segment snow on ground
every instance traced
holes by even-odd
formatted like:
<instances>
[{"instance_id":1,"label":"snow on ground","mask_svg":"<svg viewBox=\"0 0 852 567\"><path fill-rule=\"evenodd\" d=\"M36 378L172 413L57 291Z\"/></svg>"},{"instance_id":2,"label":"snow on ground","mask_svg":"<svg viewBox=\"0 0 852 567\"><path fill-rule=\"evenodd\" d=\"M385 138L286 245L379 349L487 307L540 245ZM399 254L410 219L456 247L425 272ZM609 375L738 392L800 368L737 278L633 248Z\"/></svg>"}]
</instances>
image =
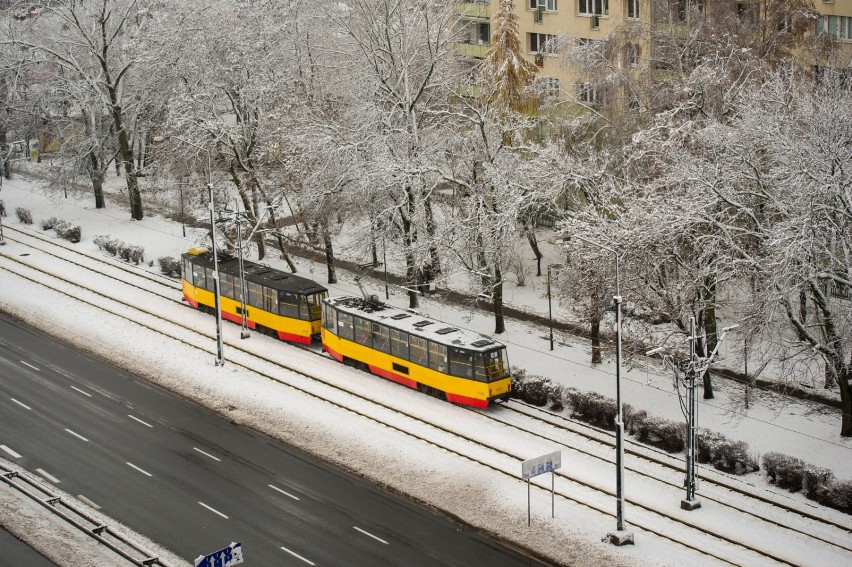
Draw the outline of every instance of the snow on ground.
<instances>
[{"instance_id":1,"label":"snow on ground","mask_svg":"<svg viewBox=\"0 0 852 567\"><path fill-rule=\"evenodd\" d=\"M233 366L214 368L211 355L168 345L123 321L109 317L93 320L79 304L58 310L34 304L28 283L0 271L0 307L46 330L74 328L73 336L64 337L83 346L89 342L107 344L113 360L128 369L148 368L147 378L241 422L267 432L439 508L499 536L539 549L558 561L573 564L691 564L699 560L689 552L642 532L634 548L620 549L601 543L600 538L614 527L612 518L560 501L556 519L550 520L550 490L533 491L533 527L526 527L526 490L522 483L493 477L468 461L425 446L330 405L300 395ZM735 387L716 381L716 400L699 401L699 425L747 442L756 454L777 450L832 469L840 479L848 478L852 441L839 438L839 412L807 403L786 401L766 392L758 395L746 418L735 418L725 409L728 397L735 394ZM151 216L138 223L119 207L96 211L90 198L46 197L38 186L20 177L5 181L1 195L10 216L3 223L15 227L14 207L31 208L36 226L41 219L53 216L83 227L82 249L98 254L93 237L103 234L145 247L147 260L177 255L206 238L204 231L187 229L188 238L182 238L180 224ZM574 337L558 335L554 351L550 352L546 328L509 321L507 333L498 338L508 345L510 364L554 379L567 386L614 396L614 365L590 365L588 344ZM682 419L670 375L652 364L647 368L623 372L622 396L625 402L663 418ZM460 309L424 298L423 308L430 316L489 335L494 321L489 314ZM508 302L545 314L548 308L542 279L532 276L525 287L510 287L506 294ZM400 398L400 402L425 406L436 412L453 412L457 409L391 384L373 386ZM295 258L301 274L325 282L325 266ZM351 274L339 273L340 284L329 286L333 295L359 293ZM225 338L238 340L239 326L224 324ZM383 282L377 280L367 283L369 291L383 296ZM392 288L391 303L405 306L406 296ZM379 378L363 375L365 386ZM399 458L386 459L389 446ZM566 313L554 304L556 319ZM458 505L474 500L476 507ZM538 484L549 489L549 479ZM630 496L630 477L625 488Z\"/></svg>"}]
</instances>

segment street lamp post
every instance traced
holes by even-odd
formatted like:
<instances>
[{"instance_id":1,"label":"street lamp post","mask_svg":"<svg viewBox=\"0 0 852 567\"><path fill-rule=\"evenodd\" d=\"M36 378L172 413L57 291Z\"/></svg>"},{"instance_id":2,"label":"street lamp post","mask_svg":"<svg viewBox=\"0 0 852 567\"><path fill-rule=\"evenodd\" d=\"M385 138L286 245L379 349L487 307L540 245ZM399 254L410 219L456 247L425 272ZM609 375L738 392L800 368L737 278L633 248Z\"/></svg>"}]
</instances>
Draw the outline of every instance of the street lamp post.
<instances>
[{"instance_id":1,"label":"street lamp post","mask_svg":"<svg viewBox=\"0 0 852 567\"><path fill-rule=\"evenodd\" d=\"M616 468L617 528L616 532L609 533L607 537L612 544L619 546L629 544L634 544L634 537L633 533L625 529L624 516L624 446L623 442L624 430L621 395L622 321L622 298L620 292L620 263L623 256L614 249L578 235L571 235L566 240L574 238L612 253L615 258L615 294L614 298L616 317L616 398L617 412L615 421L616 433Z\"/></svg>"},{"instance_id":2,"label":"street lamp post","mask_svg":"<svg viewBox=\"0 0 852 567\"><path fill-rule=\"evenodd\" d=\"M562 264L550 264L547 268L547 289L548 307L549 329L549 334L550 350L554 351L553 319L552 315L551 272L553 268L560 269Z\"/></svg>"},{"instance_id":3,"label":"street lamp post","mask_svg":"<svg viewBox=\"0 0 852 567\"><path fill-rule=\"evenodd\" d=\"M214 262L214 303L216 326L216 333L217 351L215 363L217 367L224 365L223 352L222 321L221 305L220 282L218 264L218 257L216 249L215 228L215 214L213 196L213 191L211 157L210 151L202 146L181 138L175 138L180 141L197 149L205 153L207 158L207 177L208 203L210 215L210 223L211 251ZM164 142L166 138L162 136L155 136L152 141L156 144ZM181 201L183 205L182 192L181 194Z\"/></svg>"}]
</instances>

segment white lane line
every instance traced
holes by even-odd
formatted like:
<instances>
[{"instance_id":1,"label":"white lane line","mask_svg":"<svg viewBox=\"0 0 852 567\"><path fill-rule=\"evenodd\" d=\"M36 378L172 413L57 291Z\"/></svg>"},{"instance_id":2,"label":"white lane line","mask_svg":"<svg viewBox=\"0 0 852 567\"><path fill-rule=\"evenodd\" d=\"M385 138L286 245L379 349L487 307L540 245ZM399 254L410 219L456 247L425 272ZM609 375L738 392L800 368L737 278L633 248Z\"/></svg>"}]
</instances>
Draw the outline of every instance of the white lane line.
<instances>
[{"instance_id":1,"label":"white lane line","mask_svg":"<svg viewBox=\"0 0 852 567\"><path fill-rule=\"evenodd\" d=\"M293 556L312 566L316 564L311 561L292 551L282 546L281 549Z\"/></svg>"},{"instance_id":2,"label":"white lane line","mask_svg":"<svg viewBox=\"0 0 852 567\"><path fill-rule=\"evenodd\" d=\"M222 462L220 461L222 460L218 458L196 447L193 447L194 450L216 461Z\"/></svg>"},{"instance_id":3,"label":"white lane line","mask_svg":"<svg viewBox=\"0 0 852 567\"><path fill-rule=\"evenodd\" d=\"M0 448L11 456L17 459L22 457L23 456L19 454L7 446L5 445L0 445Z\"/></svg>"},{"instance_id":4,"label":"white lane line","mask_svg":"<svg viewBox=\"0 0 852 567\"><path fill-rule=\"evenodd\" d=\"M95 503L93 501L82 495L77 495L76 498L91 507L97 509L101 509L101 507Z\"/></svg>"},{"instance_id":5,"label":"white lane line","mask_svg":"<svg viewBox=\"0 0 852 567\"><path fill-rule=\"evenodd\" d=\"M353 526L353 530L354 529L380 542L386 545L389 545L389 542L386 541L360 528L356 526Z\"/></svg>"},{"instance_id":6,"label":"white lane line","mask_svg":"<svg viewBox=\"0 0 852 567\"><path fill-rule=\"evenodd\" d=\"M150 477L154 476L150 473L133 464L129 462L126 462L127 465L141 473L149 477Z\"/></svg>"},{"instance_id":7,"label":"white lane line","mask_svg":"<svg viewBox=\"0 0 852 567\"><path fill-rule=\"evenodd\" d=\"M88 397L92 397L93 396L89 393L78 388L74 386L70 386L71 388L80 393Z\"/></svg>"},{"instance_id":8,"label":"white lane line","mask_svg":"<svg viewBox=\"0 0 852 567\"><path fill-rule=\"evenodd\" d=\"M40 371L40 369L24 361L20 361L20 363L36 371Z\"/></svg>"},{"instance_id":9,"label":"white lane line","mask_svg":"<svg viewBox=\"0 0 852 567\"><path fill-rule=\"evenodd\" d=\"M146 426L153 429L153 425L150 424L132 415L128 414L126 415L133 420L137 421L137 422Z\"/></svg>"},{"instance_id":10,"label":"white lane line","mask_svg":"<svg viewBox=\"0 0 852 567\"><path fill-rule=\"evenodd\" d=\"M65 431L74 436L80 439L85 442L89 442L89 440L85 437L71 430L66 428Z\"/></svg>"},{"instance_id":11,"label":"white lane line","mask_svg":"<svg viewBox=\"0 0 852 567\"><path fill-rule=\"evenodd\" d=\"M198 503L205 508L217 514L225 519L229 519L228 516L205 504L204 503L199 501Z\"/></svg>"},{"instance_id":12,"label":"white lane line","mask_svg":"<svg viewBox=\"0 0 852 567\"><path fill-rule=\"evenodd\" d=\"M33 409L29 406L19 401L14 398L10 398L11 400L12 401L22 407L28 410L29 410Z\"/></svg>"},{"instance_id":13,"label":"white lane line","mask_svg":"<svg viewBox=\"0 0 852 567\"><path fill-rule=\"evenodd\" d=\"M60 483L61 481L47 472L40 468L37 468L36 471L38 473L45 478L54 483Z\"/></svg>"},{"instance_id":14,"label":"white lane line","mask_svg":"<svg viewBox=\"0 0 852 567\"><path fill-rule=\"evenodd\" d=\"M273 485L269 484L268 486L274 490L275 490L295 500L299 501L301 499L296 496L285 491Z\"/></svg>"}]
</instances>

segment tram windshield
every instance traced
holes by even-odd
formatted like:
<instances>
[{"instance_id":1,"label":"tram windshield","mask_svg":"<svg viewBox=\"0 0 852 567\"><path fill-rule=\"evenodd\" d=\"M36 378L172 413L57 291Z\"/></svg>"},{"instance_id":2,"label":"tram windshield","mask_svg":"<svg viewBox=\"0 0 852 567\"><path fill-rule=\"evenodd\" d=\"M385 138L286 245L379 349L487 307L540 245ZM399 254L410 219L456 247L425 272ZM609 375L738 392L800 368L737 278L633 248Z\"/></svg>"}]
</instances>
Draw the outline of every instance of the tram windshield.
<instances>
[{"instance_id":1,"label":"tram windshield","mask_svg":"<svg viewBox=\"0 0 852 567\"><path fill-rule=\"evenodd\" d=\"M476 380L484 382L492 382L504 378L508 375L508 362L505 348L500 349L487 352L476 355L476 364L475 366Z\"/></svg>"}]
</instances>

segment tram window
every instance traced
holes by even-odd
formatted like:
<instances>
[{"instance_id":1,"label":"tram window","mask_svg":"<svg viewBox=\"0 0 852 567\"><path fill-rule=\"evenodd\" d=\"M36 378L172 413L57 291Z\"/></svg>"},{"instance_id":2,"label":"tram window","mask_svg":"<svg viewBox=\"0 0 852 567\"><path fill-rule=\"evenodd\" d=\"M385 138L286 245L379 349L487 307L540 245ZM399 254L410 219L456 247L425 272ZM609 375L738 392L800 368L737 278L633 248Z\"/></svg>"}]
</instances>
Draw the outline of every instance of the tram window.
<instances>
[{"instance_id":1,"label":"tram window","mask_svg":"<svg viewBox=\"0 0 852 567\"><path fill-rule=\"evenodd\" d=\"M263 309L263 301L262 288L260 284L252 282L248 282L247 285L248 289L249 305Z\"/></svg>"},{"instance_id":2,"label":"tram window","mask_svg":"<svg viewBox=\"0 0 852 567\"><path fill-rule=\"evenodd\" d=\"M234 279L232 275L225 273L221 273L221 296L233 299L234 297Z\"/></svg>"},{"instance_id":3,"label":"tram window","mask_svg":"<svg viewBox=\"0 0 852 567\"><path fill-rule=\"evenodd\" d=\"M269 312L274 313L278 313L278 298L276 290L269 288L263 288L265 300L265 304L264 309Z\"/></svg>"},{"instance_id":4,"label":"tram window","mask_svg":"<svg viewBox=\"0 0 852 567\"><path fill-rule=\"evenodd\" d=\"M352 315L340 312L338 312L338 336L351 341L354 337L353 320Z\"/></svg>"},{"instance_id":5,"label":"tram window","mask_svg":"<svg viewBox=\"0 0 852 567\"><path fill-rule=\"evenodd\" d=\"M407 360L409 359L409 352L408 333L394 329L390 329L391 350L391 354L402 359Z\"/></svg>"},{"instance_id":6,"label":"tram window","mask_svg":"<svg viewBox=\"0 0 852 567\"><path fill-rule=\"evenodd\" d=\"M303 295L298 295L299 307L299 318L303 320L311 320L311 314L307 302L307 298Z\"/></svg>"},{"instance_id":7,"label":"tram window","mask_svg":"<svg viewBox=\"0 0 852 567\"><path fill-rule=\"evenodd\" d=\"M428 364L427 340L413 336L409 336L410 352L410 356L409 360L414 363L423 366L427 366Z\"/></svg>"},{"instance_id":8,"label":"tram window","mask_svg":"<svg viewBox=\"0 0 852 567\"><path fill-rule=\"evenodd\" d=\"M429 365L432 369L442 373L446 373L448 368L447 363L447 346L433 342L429 342Z\"/></svg>"},{"instance_id":9,"label":"tram window","mask_svg":"<svg viewBox=\"0 0 852 567\"><path fill-rule=\"evenodd\" d=\"M450 374L456 376L472 379L474 371L474 360L473 353L467 350L455 348L449 348L449 354Z\"/></svg>"},{"instance_id":10,"label":"tram window","mask_svg":"<svg viewBox=\"0 0 852 567\"><path fill-rule=\"evenodd\" d=\"M505 376L507 372L505 361L505 348L501 350L478 354L476 358L476 380L484 382L489 382L497 380Z\"/></svg>"},{"instance_id":11,"label":"tram window","mask_svg":"<svg viewBox=\"0 0 852 567\"><path fill-rule=\"evenodd\" d=\"M205 268L206 280L206 289L215 293L215 287L214 289L215 281L214 277L216 272L210 268Z\"/></svg>"},{"instance_id":12,"label":"tram window","mask_svg":"<svg viewBox=\"0 0 852 567\"><path fill-rule=\"evenodd\" d=\"M371 322L359 317L354 317L355 342L369 347L372 345L371 336Z\"/></svg>"},{"instance_id":13,"label":"tram window","mask_svg":"<svg viewBox=\"0 0 852 567\"><path fill-rule=\"evenodd\" d=\"M195 286L203 289L207 289L205 278L205 271L204 267L199 265L193 264L192 268L193 272L193 281Z\"/></svg>"},{"instance_id":14,"label":"tram window","mask_svg":"<svg viewBox=\"0 0 852 567\"><path fill-rule=\"evenodd\" d=\"M336 311L332 307L327 304L322 304L322 320L323 328L328 330L334 334L337 334L336 323Z\"/></svg>"},{"instance_id":15,"label":"tram window","mask_svg":"<svg viewBox=\"0 0 852 567\"><path fill-rule=\"evenodd\" d=\"M385 353L390 353L390 346L389 331L388 327L377 323L372 323L372 334L373 348Z\"/></svg>"},{"instance_id":16,"label":"tram window","mask_svg":"<svg viewBox=\"0 0 852 567\"><path fill-rule=\"evenodd\" d=\"M315 294L307 296L307 302L309 313L309 320L313 321L319 319L321 315L321 309L322 301L326 295L323 291L322 293Z\"/></svg>"},{"instance_id":17,"label":"tram window","mask_svg":"<svg viewBox=\"0 0 852 567\"><path fill-rule=\"evenodd\" d=\"M279 313L283 316L294 318L299 318L298 300L296 294L284 291L279 291Z\"/></svg>"},{"instance_id":18,"label":"tram window","mask_svg":"<svg viewBox=\"0 0 852 567\"><path fill-rule=\"evenodd\" d=\"M192 265L187 257L182 257L182 276L184 280L193 285Z\"/></svg>"}]
</instances>

